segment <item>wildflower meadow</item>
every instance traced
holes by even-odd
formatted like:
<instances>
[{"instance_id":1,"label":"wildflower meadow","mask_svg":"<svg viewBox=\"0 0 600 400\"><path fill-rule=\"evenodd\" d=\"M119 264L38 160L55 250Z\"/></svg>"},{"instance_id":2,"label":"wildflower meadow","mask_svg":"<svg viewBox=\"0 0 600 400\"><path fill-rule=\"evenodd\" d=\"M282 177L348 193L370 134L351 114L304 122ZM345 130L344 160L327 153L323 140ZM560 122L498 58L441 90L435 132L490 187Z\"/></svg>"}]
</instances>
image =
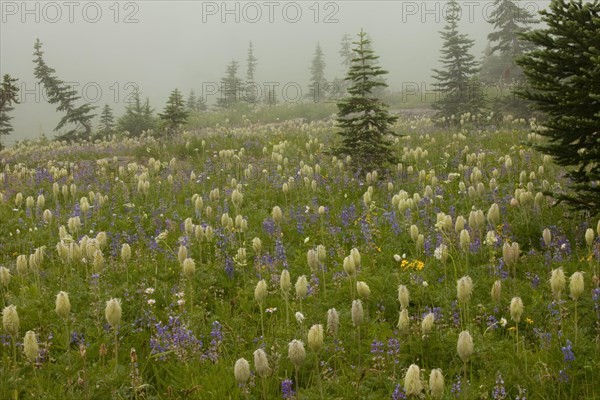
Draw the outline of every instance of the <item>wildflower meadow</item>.
<instances>
[{"instance_id":1,"label":"wildflower meadow","mask_svg":"<svg viewBox=\"0 0 600 400\"><path fill-rule=\"evenodd\" d=\"M176 134L168 138L116 138L76 144L42 140L24 142L0 152L0 292L2 315L0 350L0 399L356 399L600 399L600 238L599 216L573 211L549 195L569 186L564 169L531 148L542 140L535 119L528 120L465 114L456 127L440 128L425 116L405 117L395 122L392 150L401 162L386 171L353 172L347 159L339 159L328 152L336 138L333 120L224 124Z\"/></svg>"}]
</instances>

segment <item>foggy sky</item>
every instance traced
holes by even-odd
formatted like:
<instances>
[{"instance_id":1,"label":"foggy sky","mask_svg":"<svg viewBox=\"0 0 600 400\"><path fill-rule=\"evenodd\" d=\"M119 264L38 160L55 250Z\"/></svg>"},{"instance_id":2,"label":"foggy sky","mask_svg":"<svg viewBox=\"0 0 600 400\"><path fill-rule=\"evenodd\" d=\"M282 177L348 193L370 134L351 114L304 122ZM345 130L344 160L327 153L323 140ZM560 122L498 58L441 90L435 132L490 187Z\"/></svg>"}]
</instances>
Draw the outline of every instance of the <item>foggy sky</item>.
<instances>
[{"instance_id":1,"label":"foggy sky","mask_svg":"<svg viewBox=\"0 0 600 400\"><path fill-rule=\"evenodd\" d=\"M178 87L186 98L191 88L198 94L223 78L227 64L234 60L240 63L239 78L246 75L245 61L249 42L253 42L257 60L256 82L278 82L277 97L283 101L282 87L298 85L307 92L310 64L318 41L326 56L326 79L343 78L344 72L338 53L342 36L350 33L354 40L361 27L370 35L381 66L390 72L386 77L391 90L400 90L405 83L431 84L431 69L439 67L438 60L442 42L439 33L443 26L445 1L284 1L213 2L209 1L106 1L88 2L66 1L12 1L0 0L0 74L8 73L17 78L22 89L21 102L12 113L15 131L11 136L2 138L3 143L9 145L20 139L37 137L42 131L50 138L61 116L42 97L33 74L33 45L37 37L43 42L44 59L59 79L74 83L78 92L100 108L106 104L112 106L116 117L120 115L134 83L140 88L142 98L148 97L156 112L161 112L170 92ZM491 27L486 17L493 8L492 0L459 2L464 7L460 30L476 40L473 53L478 59L482 56ZM523 6L531 10L542 10L549 2L545 1L523 1ZM213 104L218 95L210 95L207 100Z\"/></svg>"}]
</instances>

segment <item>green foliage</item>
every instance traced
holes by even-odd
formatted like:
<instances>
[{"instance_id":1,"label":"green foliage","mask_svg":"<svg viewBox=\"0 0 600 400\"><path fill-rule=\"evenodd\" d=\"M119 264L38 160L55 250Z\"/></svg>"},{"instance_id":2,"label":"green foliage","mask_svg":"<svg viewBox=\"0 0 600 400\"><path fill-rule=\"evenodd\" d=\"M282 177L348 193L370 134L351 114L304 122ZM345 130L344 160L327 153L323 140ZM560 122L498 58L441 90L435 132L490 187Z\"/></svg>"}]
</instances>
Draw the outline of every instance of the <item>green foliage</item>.
<instances>
[{"instance_id":1,"label":"green foliage","mask_svg":"<svg viewBox=\"0 0 600 400\"><path fill-rule=\"evenodd\" d=\"M242 81L237 75L239 66L236 61L232 61L226 68L226 75L221 79L220 86L220 96L217 100L217 107L225 109L231 107L235 104L239 103L243 94L242 91Z\"/></svg>"},{"instance_id":2,"label":"green foliage","mask_svg":"<svg viewBox=\"0 0 600 400\"><path fill-rule=\"evenodd\" d=\"M245 100L251 103L256 103L260 101L257 90L255 76L256 71L257 59L254 55L254 47L252 42L250 42L247 53L246 66L245 96Z\"/></svg>"},{"instance_id":3,"label":"green foliage","mask_svg":"<svg viewBox=\"0 0 600 400\"><path fill-rule=\"evenodd\" d=\"M310 78L307 97L312 101L317 103L322 102L326 99L326 88L327 82L324 75L325 67L324 54L318 42L311 62L310 73Z\"/></svg>"},{"instance_id":4,"label":"green foliage","mask_svg":"<svg viewBox=\"0 0 600 400\"><path fill-rule=\"evenodd\" d=\"M438 110L437 117L447 122L457 123L461 115L467 113L476 114L483 106L484 99L480 84L475 78L478 71L478 63L470 52L474 41L458 31L458 23L461 13L460 7L455 0L451 0L448 4L448 11L446 15L446 24L441 34L443 41L440 60L444 69L434 69L434 78L436 82L436 91L442 95L433 105L434 109Z\"/></svg>"},{"instance_id":5,"label":"green foliage","mask_svg":"<svg viewBox=\"0 0 600 400\"><path fill-rule=\"evenodd\" d=\"M143 105L142 104L140 98L140 94L137 89L133 94L133 100L127 104L124 115L122 115L118 120L117 124L120 131L128 134L129 136L138 137L145 132L151 132L156 129L157 124L154 115L153 116L154 111L150 106L148 97Z\"/></svg>"},{"instance_id":6,"label":"green foliage","mask_svg":"<svg viewBox=\"0 0 600 400\"><path fill-rule=\"evenodd\" d=\"M96 107L86 103L79 106L75 106L75 102L80 99L75 90L54 75L55 70L47 66L43 58L42 44L38 38L34 45L34 53L36 66L34 70L35 76L44 87L48 96L48 101L52 104L58 104L57 110L65 113L54 130L58 131L67 125L74 124L74 128L56 137L59 140L72 141L91 138L92 126L91 122L95 115L91 113Z\"/></svg>"},{"instance_id":7,"label":"green foliage","mask_svg":"<svg viewBox=\"0 0 600 400\"><path fill-rule=\"evenodd\" d=\"M168 100L163 113L159 115L165 124L165 128L168 134L171 135L182 127L186 121L188 116L188 111L186 110L186 106L181 93L178 89L174 89L171 93Z\"/></svg>"},{"instance_id":8,"label":"green foliage","mask_svg":"<svg viewBox=\"0 0 600 400\"><path fill-rule=\"evenodd\" d=\"M533 191L539 182L552 186L564 185L563 169L528 146L514 145L527 139L530 123L503 123L495 133L465 127L440 130L426 117L397 120L397 129L411 133L398 139L402 166L384 177L358 175L323 151L336 137L330 122L269 124L211 128L160 138L145 137L89 143L30 142L0 153L4 199L0 204L0 264L11 271L10 283L0 283L0 309L15 304L21 320L17 342L31 329L39 340L40 356L34 364L27 360L19 343L14 357L11 337L0 324L0 398L81 399L280 399L282 380L291 379L298 398L320 399L319 380L325 399L391 399L396 387L403 388L407 366L417 363L426 382L432 368L441 368L445 381L444 398L492 399L498 386L504 387L507 399L521 396L545 398L595 399L600 397L598 328L600 297L593 274L598 274L597 235L589 246L583 235L598 222L536 194L532 203L518 193ZM570 298L569 282L557 301L547 280L551 269L562 267L567 277L583 270L585 289L577 301ZM371 293L362 299L365 319L359 330L351 322L351 301L357 299L356 280L368 283ZM398 287L401 283L409 288L409 327L404 331L398 330ZM286 350L292 338L304 341L307 355L296 376ZM471 211L488 209L495 202L501 211L497 223L485 220L480 228L468 226ZM465 368L457 353L457 337L466 328L474 339L474 351ZM116 331L107 326L104 307L110 298L121 298L122 318ZM505 265L501 245L518 241L522 248L515 275ZM232 366L241 357L249 361L252 376L245 388L237 385ZM457 303L456 279L468 274L475 285L469 302ZM307 331L314 324L325 325L323 346L317 352L308 346ZM352 278L343 270L343 260L354 247L361 252L360 267ZM55 301L58 291L68 291L72 308L66 321L57 315ZM252 352L264 348L271 369L263 379L256 373ZM193 277L184 275L177 255L182 244L197 265ZM17 256L33 254L44 245L44 260L17 272ZM463 250L453 222L463 215L472 245ZM315 269L309 266L306 253L321 244L326 247L326 256ZM97 232L107 232L107 243L98 247L105 261L101 266L87 255L95 249ZM300 275L306 275L311 289L302 301L296 296L293 284ZM518 295L526 307L519 322L512 321L508 304ZM278 283L284 267L292 274L292 288L286 302ZM327 331L326 312L335 306L341 323L336 334ZM186 218L196 227L212 227L213 239L185 232ZM254 290L259 278L267 281L268 293L261 307L256 303ZM62 261L56 245L60 243L83 253ZM227 208L230 217L246 219L247 229L221 223ZM45 206L27 207L25 198L45 192ZM435 312L433 328L426 334L420 328L425 314ZM494 302L489 291L496 279L503 283L499 303ZM68 221L77 212L83 224L77 233L69 232ZM451 216L453 227L435 223L439 211ZM283 220L275 225L270 211L276 204L283 210ZM244 197L239 207L230 201L233 189L240 190ZM423 245L410 237L412 224L425 238ZM436 257L436 247L447 245L446 263ZM549 245L543 243L541 229L548 227L553 233ZM120 253L124 242L131 246L131 257L125 261ZM43 208L53 211L53 219L46 223L41 218ZM94 205L85 212L80 205L83 195ZM254 236L262 240L260 252L251 245ZM405 210L399 199L417 199ZM53 183L68 185L53 196ZM299 174L316 183L315 188L298 179ZM293 316L300 310L306 319L299 324ZM372 193L370 205L363 201L370 185ZM58 231L64 224L69 236L59 238ZM197 210L193 198L201 197L204 205ZM150 183L147 191L140 190L139 181ZM18 191L24 195L23 203L15 204ZM246 249L245 261L237 254L240 248Z\"/></svg>"},{"instance_id":9,"label":"green foliage","mask_svg":"<svg viewBox=\"0 0 600 400\"><path fill-rule=\"evenodd\" d=\"M523 88L518 94L534 103L534 107L546 115L538 133L549 140L537 146L540 151L553 157L556 163L566 167L573 193L554 193L559 198L565 200L575 207L600 212L600 117L600 24L600 2L596 0L592 2L572 1L551 1L549 9L540 13L547 26L522 35L536 48L517 61L528 80L529 87Z\"/></svg>"},{"instance_id":10,"label":"green foliage","mask_svg":"<svg viewBox=\"0 0 600 400\"><path fill-rule=\"evenodd\" d=\"M12 116L8 115L14 109L13 104L17 104L19 103L17 98L19 89L16 83L19 79L13 78L8 74L4 74L2 82L0 86L0 136L8 135L14 130L11 124ZM2 150L3 146L0 140L0 150Z\"/></svg>"},{"instance_id":11,"label":"green foliage","mask_svg":"<svg viewBox=\"0 0 600 400\"><path fill-rule=\"evenodd\" d=\"M526 8L519 5L523 2L516 0L495 0L493 9L489 21L495 28L488 36L489 43L480 74L482 80L495 83L499 91L506 92L493 99L489 108L501 113L518 117L527 117L531 116L530 103L515 95L515 89L520 89L526 82L521 68L515 63L516 59L532 49L531 43L523 40L521 35L529 31L531 25L538 22Z\"/></svg>"},{"instance_id":12,"label":"green foliage","mask_svg":"<svg viewBox=\"0 0 600 400\"><path fill-rule=\"evenodd\" d=\"M207 105L202 96L197 96L192 88L186 102L186 108L188 112L203 112L207 110Z\"/></svg>"},{"instance_id":13,"label":"green foliage","mask_svg":"<svg viewBox=\"0 0 600 400\"><path fill-rule=\"evenodd\" d=\"M342 143L331 152L341 157L351 156L353 168L357 170L374 170L383 168L387 163L395 163L396 159L392 149L392 143L386 136L391 135L398 136L390 128L397 119L388 113L386 104L372 94L373 90L378 87L387 87L385 83L378 78L388 73L376 64L378 58L369 46L370 42L365 32L361 30L358 41L353 42L356 46L353 50L355 56L345 79L351 84L348 90L349 96L338 103L337 125L341 129L338 133L342 138Z\"/></svg>"},{"instance_id":14,"label":"green foliage","mask_svg":"<svg viewBox=\"0 0 600 400\"><path fill-rule=\"evenodd\" d=\"M105 105L100 116L99 126L98 128L97 135L102 138L105 138L109 136L114 133L116 127L114 118L112 110L108 104Z\"/></svg>"}]
</instances>

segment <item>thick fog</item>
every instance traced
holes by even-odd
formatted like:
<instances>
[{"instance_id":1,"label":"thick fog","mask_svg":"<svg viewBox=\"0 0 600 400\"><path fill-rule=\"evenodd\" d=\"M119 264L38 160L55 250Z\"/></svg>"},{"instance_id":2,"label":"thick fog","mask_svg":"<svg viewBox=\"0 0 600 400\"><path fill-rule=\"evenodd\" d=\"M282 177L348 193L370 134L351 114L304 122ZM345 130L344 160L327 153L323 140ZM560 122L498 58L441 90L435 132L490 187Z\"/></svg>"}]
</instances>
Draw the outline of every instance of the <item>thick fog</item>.
<instances>
[{"instance_id":1,"label":"thick fog","mask_svg":"<svg viewBox=\"0 0 600 400\"><path fill-rule=\"evenodd\" d=\"M12 111L14 134L1 140L9 145L17 140L36 137L43 133L50 137L61 116L46 102L33 74L33 46L37 37L43 42L44 59L61 80L72 83L80 96L100 107L108 103L119 117L135 84L140 89L142 99L148 96L154 109L160 113L170 92L178 87L186 98L191 88L205 97L210 105L219 95L210 93L224 75L227 64L234 60L240 62L239 77L245 77L248 45L252 40L257 60L256 82L270 82L280 100L296 101L293 88L307 89L311 61L318 41L325 54L327 79L344 78L344 71L339 54L341 38L350 33L354 41L361 28L369 34L381 65L390 72L386 78L391 90L400 91L405 84L431 85L431 69L438 67L439 52L442 42L439 32L444 26L445 1L266 1L248 2L172 1L101 1L95 2L1 1L0 52L0 73L7 73L19 79L21 103ZM462 1L461 30L477 42L472 50L478 59L482 56L491 27L486 18L493 9L493 1ZM527 1L520 5L533 12L546 7L547 1Z\"/></svg>"}]
</instances>

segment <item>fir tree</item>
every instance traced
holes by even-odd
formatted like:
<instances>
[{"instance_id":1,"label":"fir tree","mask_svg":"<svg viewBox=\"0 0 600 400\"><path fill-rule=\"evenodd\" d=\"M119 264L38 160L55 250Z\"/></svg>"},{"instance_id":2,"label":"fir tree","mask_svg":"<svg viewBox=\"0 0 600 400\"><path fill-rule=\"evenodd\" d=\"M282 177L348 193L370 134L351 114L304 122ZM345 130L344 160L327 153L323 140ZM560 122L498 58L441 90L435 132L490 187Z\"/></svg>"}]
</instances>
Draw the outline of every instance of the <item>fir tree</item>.
<instances>
[{"instance_id":1,"label":"fir tree","mask_svg":"<svg viewBox=\"0 0 600 400\"><path fill-rule=\"evenodd\" d=\"M241 80L238 78L237 73L239 67L237 61L233 61L226 67L226 75L221 80L221 96L217 100L217 106L221 108L230 108L239 102L240 91L241 87Z\"/></svg>"},{"instance_id":2,"label":"fir tree","mask_svg":"<svg viewBox=\"0 0 600 400\"><path fill-rule=\"evenodd\" d=\"M443 65L444 69L439 70L435 69L433 78L437 81L436 85L436 91L443 95L432 105L434 109L438 110L437 117L447 120L459 117L463 114L469 112L473 114L477 113L483 104L483 95L481 91L481 87L474 78L478 70L478 63L470 52L474 42L465 34L458 33L458 22L462 13L456 0L451 0L448 4L448 12L446 16L446 24L441 34L444 43L442 47L440 61Z\"/></svg>"},{"instance_id":3,"label":"fir tree","mask_svg":"<svg viewBox=\"0 0 600 400\"><path fill-rule=\"evenodd\" d=\"M69 124L75 124L75 128L57 137L57 139L70 141L80 139L89 139L91 135L92 125L92 120L95 115L90 113L96 108L87 103L77 107L74 103L81 98L76 95L76 91L70 86L66 84L55 76L55 70L47 66L43 58L42 43L37 38L34 48L35 63L36 65L34 72L36 77L45 88L50 104L58 104L57 110L65 113L54 130L57 131Z\"/></svg>"},{"instance_id":4,"label":"fir tree","mask_svg":"<svg viewBox=\"0 0 600 400\"><path fill-rule=\"evenodd\" d=\"M350 34L345 34L342 38L340 46L339 54L341 58L341 64L343 68L344 74L346 74L351 64L353 56L352 47L352 40ZM345 96L348 85L348 82L344 80L339 80L335 79L335 87L337 95Z\"/></svg>"},{"instance_id":5,"label":"fir tree","mask_svg":"<svg viewBox=\"0 0 600 400\"><path fill-rule=\"evenodd\" d=\"M193 89L190 92L186 102L186 109L190 112L196 112L197 102L198 100Z\"/></svg>"},{"instance_id":6,"label":"fir tree","mask_svg":"<svg viewBox=\"0 0 600 400\"><path fill-rule=\"evenodd\" d=\"M245 95L245 100L251 103L255 103L259 100L258 98L258 93L256 85L255 76L257 61L256 57L254 55L254 49L253 44L251 41L249 44L246 62L247 68L246 76Z\"/></svg>"},{"instance_id":7,"label":"fir tree","mask_svg":"<svg viewBox=\"0 0 600 400\"><path fill-rule=\"evenodd\" d=\"M536 48L517 61L528 80L528 86L518 92L523 97L533 102L534 107L544 113L546 118L541 122L544 129L538 132L548 140L536 146L538 150L553 157L556 163L567 168L567 172L571 182L572 193L554 193L555 198L564 200L576 208L591 210L596 213L600 212L600 30L600 1L586 2L579 0L564 1L552 0L548 9L540 12L547 28L532 31L521 36Z\"/></svg>"},{"instance_id":8,"label":"fir tree","mask_svg":"<svg viewBox=\"0 0 600 400\"><path fill-rule=\"evenodd\" d=\"M105 105L100 116L98 131L99 136L105 138L112 134L114 131L115 125L114 118L112 110L108 104Z\"/></svg>"},{"instance_id":9,"label":"fir tree","mask_svg":"<svg viewBox=\"0 0 600 400\"><path fill-rule=\"evenodd\" d=\"M348 89L349 96L338 103L339 112L336 121L340 129L338 133L342 138L341 145L331 152L340 157L351 156L352 165L355 170L371 170L383 168L387 162L396 164L397 160L393 153L392 143L387 135L400 136L390 128L398 118L389 114L385 103L373 95L373 89L387 85L378 78L388 73L376 64L378 58L370 47L370 42L365 32L361 30L358 36L358 41L352 43L357 46L353 49L354 56L347 75L345 79L351 83Z\"/></svg>"},{"instance_id":10,"label":"fir tree","mask_svg":"<svg viewBox=\"0 0 600 400\"><path fill-rule=\"evenodd\" d=\"M325 100L325 90L326 82L324 74L325 66L324 55L319 43L317 44L311 64L310 72L311 74L308 95L311 100L315 102L321 102Z\"/></svg>"},{"instance_id":11,"label":"fir tree","mask_svg":"<svg viewBox=\"0 0 600 400\"><path fill-rule=\"evenodd\" d=\"M498 54L507 61L498 79L502 82L509 82L513 80L520 81L522 76L520 68L515 64L514 60L526 51L531 49L527 43L521 39L520 35L528 31L528 26L537 22L532 14L527 9L518 7L518 1L514 0L494 0L494 8L490 16L489 22L494 25L494 31L488 35L489 42L493 44L491 48L491 54Z\"/></svg>"},{"instance_id":12,"label":"fir tree","mask_svg":"<svg viewBox=\"0 0 600 400\"><path fill-rule=\"evenodd\" d=\"M196 96L195 91L192 89L190 93L186 102L186 108L188 112L199 112L206 111L207 107L205 102L202 96Z\"/></svg>"},{"instance_id":13,"label":"fir tree","mask_svg":"<svg viewBox=\"0 0 600 400\"><path fill-rule=\"evenodd\" d=\"M490 16L489 22L494 25L494 31L487 36L490 44L490 58L483 61L490 61L495 54L499 69L495 72L494 81L503 96L494 99L493 109L502 111L504 113L519 117L527 117L529 113L529 103L523 99L515 96L513 90L524 84L524 77L521 69L514 61L526 52L532 49L530 44L522 39L520 35L530 30L529 25L537 22L533 15L527 9L519 7L519 0L495 0L494 9Z\"/></svg>"},{"instance_id":14,"label":"fir tree","mask_svg":"<svg viewBox=\"0 0 600 400\"><path fill-rule=\"evenodd\" d=\"M263 102L267 105L272 106L278 103L276 92L274 88L268 88L264 95Z\"/></svg>"},{"instance_id":15,"label":"fir tree","mask_svg":"<svg viewBox=\"0 0 600 400\"><path fill-rule=\"evenodd\" d=\"M16 85L17 79L12 77L8 74L4 74L0 89L0 138L2 136L9 135L13 130L11 123L12 117L8 114L14 109L13 104L19 104L17 97L19 90L18 86ZM1 140L0 142L0 151L3 147Z\"/></svg>"},{"instance_id":16,"label":"fir tree","mask_svg":"<svg viewBox=\"0 0 600 400\"><path fill-rule=\"evenodd\" d=\"M153 115L153 111L149 103L149 99L146 99L145 103L142 105L140 98L140 93L136 90L133 94L133 99L128 104L122 117L118 121L118 126L120 131L125 132L134 137L138 137L144 132L148 132L154 130L156 125L154 116Z\"/></svg>"},{"instance_id":17,"label":"fir tree","mask_svg":"<svg viewBox=\"0 0 600 400\"><path fill-rule=\"evenodd\" d=\"M178 89L174 89L171 93L168 100L163 113L158 115L165 123L165 128L167 133L171 134L177 131L186 121L188 116L188 112L186 109L182 94Z\"/></svg>"}]
</instances>

